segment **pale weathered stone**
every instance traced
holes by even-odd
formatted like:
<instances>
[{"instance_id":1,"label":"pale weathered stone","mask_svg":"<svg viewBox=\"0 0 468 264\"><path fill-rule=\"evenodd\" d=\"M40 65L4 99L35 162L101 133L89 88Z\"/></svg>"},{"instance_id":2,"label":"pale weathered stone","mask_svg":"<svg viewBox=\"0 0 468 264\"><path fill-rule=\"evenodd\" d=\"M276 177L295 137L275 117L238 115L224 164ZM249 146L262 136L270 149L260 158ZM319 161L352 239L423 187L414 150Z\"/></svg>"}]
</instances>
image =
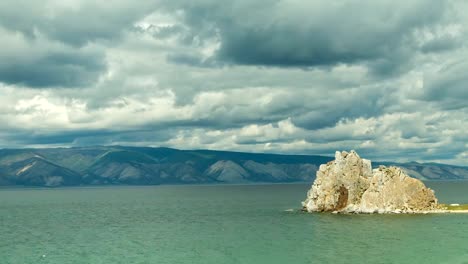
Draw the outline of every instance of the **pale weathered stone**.
<instances>
[{"instance_id":1,"label":"pale weathered stone","mask_svg":"<svg viewBox=\"0 0 468 264\"><path fill-rule=\"evenodd\" d=\"M371 163L369 160L361 159L354 150L349 153L345 152L336 152L334 161L321 165L314 183L308 193L307 198L303 203L303 209L310 212L319 211L366 213L419 213L431 211L440 210L438 203L433 191L425 186L420 180L409 177L406 173L399 168L395 167L386 167L382 166L377 169L372 170Z\"/></svg>"},{"instance_id":2,"label":"pale weathered stone","mask_svg":"<svg viewBox=\"0 0 468 264\"><path fill-rule=\"evenodd\" d=\"M420 180L410 177L403 171L399 168L395 167L382 167L374 170L373 176L370 182L370 186L364 193L361 200L360 210L364 212L372 212L378 210L382 210L384 213L389 212L393 212L397 210L412 212L418 212L436 209L437 207L437 200L433 191L425 186Z\"/></svg>"}]
</instances>

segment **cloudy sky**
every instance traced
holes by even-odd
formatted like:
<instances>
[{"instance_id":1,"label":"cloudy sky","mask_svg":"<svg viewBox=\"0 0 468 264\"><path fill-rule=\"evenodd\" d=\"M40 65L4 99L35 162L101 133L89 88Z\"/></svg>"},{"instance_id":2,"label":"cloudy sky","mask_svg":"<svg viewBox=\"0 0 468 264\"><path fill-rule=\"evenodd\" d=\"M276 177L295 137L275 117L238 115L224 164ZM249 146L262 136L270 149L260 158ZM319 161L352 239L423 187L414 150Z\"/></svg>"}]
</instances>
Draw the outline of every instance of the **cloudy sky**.
<instances>
[{"instance_id":1,"label":"cloudy sky","mask_svg":"<svg viewBox=\"0 0 468 264\"><path fill-rule=\"evenodd\" d=\"M336 149L356 149L361 155L374 159L432 161L463 165L468 165L468 27L467 2L462 0L433 1L421 0L363 0L311 1L289 0L195 0L126 1L48 0L40 1L18 0L1 0L0 8L0 148L108 145L166 146L187 149L212 149L256 152L333 155Z\"/></svg>"}]
</instances>

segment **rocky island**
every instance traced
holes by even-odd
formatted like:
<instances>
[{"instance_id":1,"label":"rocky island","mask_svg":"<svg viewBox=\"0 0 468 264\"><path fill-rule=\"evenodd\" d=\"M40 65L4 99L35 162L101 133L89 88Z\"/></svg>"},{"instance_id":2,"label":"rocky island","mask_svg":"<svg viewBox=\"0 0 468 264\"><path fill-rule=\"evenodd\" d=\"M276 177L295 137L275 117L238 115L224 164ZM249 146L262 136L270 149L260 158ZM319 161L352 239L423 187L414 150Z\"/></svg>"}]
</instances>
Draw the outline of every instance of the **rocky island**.
<instances>
[{"instance_id":1,"label":"rocky island","mask_svg":"<svg viewBox=\"0 0 468 264\"><path fill-rule=\"evenodd\" d=\"M317 172L315 181L307 194L306 200L302 203L304 211L311 212L359 213L413 213L446 212L446 208L439 204L433 190L425 186L423 182L407 175L402 169L393 166L389 167L382 166L372 170L371 161L366 159L361 159L355 151L347 152L336 151L335 160L322 164Z\"/></svg>"}]
</instances>

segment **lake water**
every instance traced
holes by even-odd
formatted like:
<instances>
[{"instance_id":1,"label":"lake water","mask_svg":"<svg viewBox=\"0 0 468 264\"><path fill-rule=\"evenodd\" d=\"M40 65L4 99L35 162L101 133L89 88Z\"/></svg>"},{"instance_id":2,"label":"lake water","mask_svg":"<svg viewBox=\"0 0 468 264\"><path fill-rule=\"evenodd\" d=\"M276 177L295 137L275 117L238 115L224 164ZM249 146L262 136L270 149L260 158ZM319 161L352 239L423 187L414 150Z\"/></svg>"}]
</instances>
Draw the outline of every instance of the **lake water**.
<instances>
[{"instance_id":1,"label":"lake water","mask_svg":"<svg viewBox=\"0 0 468 264\"><path fill-rule=\"evenodd\" d=\"M284 211L291 208L298 209L310 185L299 185L199 186L113 187L91 188L35 189L0 189L0 263L55 263L59 264L72 263L204 263L228 264L233 263L359 263L468 263L468 214L422 215L352 215L310 214ZM440 201L447 203L468 203L468 182L444 182L427 184L435 190Z\"/></svg>"}]
</instances>

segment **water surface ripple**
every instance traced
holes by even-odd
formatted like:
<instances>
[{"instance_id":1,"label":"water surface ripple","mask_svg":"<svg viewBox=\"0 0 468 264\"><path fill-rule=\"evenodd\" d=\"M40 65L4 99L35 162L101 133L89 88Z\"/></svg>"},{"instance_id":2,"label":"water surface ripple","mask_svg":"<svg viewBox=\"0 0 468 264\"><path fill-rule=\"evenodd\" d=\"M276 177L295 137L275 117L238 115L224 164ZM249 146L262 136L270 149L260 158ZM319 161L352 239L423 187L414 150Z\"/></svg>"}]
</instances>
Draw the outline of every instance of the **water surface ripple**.
<instances>
[{"instance_id":1,"label":"water surface ripple","mask_svg":"<svg viewBox=\"0 0 468 264\"><path fill-rule=\"evenodd\" d=\"M298 209L310 185L299 184L295 185L269 185L117 187L45 189L0 189L0 263L126 263L217 263L256 263L464 263L468 263L468 214L438 215L351 215L311 214L284 211L291 208ZM452 203L468 203L468 182L439 182L428 184L434 189L441 202Z\"/></svg>"}]
</instances>

